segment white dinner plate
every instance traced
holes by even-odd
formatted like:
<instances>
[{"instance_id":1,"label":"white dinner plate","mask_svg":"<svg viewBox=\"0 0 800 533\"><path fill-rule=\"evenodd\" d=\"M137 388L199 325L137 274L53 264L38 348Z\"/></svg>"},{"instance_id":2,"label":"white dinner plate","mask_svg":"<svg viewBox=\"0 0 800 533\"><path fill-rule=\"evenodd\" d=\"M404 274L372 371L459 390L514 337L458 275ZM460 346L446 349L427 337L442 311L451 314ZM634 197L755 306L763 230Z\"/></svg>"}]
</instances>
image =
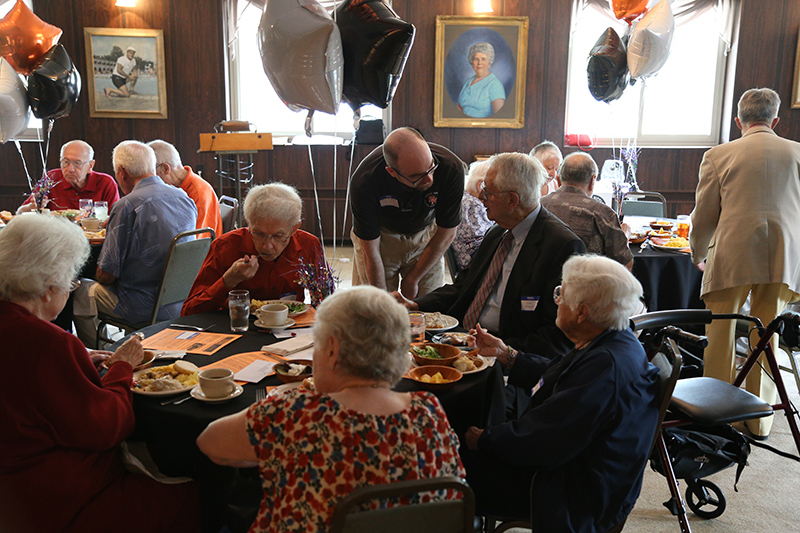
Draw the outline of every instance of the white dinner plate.
<instances>
[{"instance_id":1,"label":"white dinner plate","mask_svg":"<svg viewBox=\"0 0 800 533\"><path fill-rule=\"evenodd\" d=\"M440 314L440 316L445 325L441 327L432 327L428 326L428 316L433 313L425 313L426 319L426 332L441 332L449 330L455 327L459 324L458 320L453 317L448 315Z\"/></svg>"},{"instance_id":2,"label":"white dinner plate","mask_svg":"<svg viewBox=\"0 0 800 533\"><path fill-rule=\"evenodd\" d=\"M291 318L294 317L299 316L307 312L311 305L301 302L294 301L288 300L269 300L264 302L262 305L277 304L281 304L285 305L292 304L297 304L302 305L302 309L298 311L294 312L289 312L287 316Z\"/></svg>"},{"instance_id":3,"label":"white dinner plate","mask_svg":"<svg viewBox=\"0 0 800 533\"><path fill-rule=\"evenodd\" d=\"M272 331L280 331L288 328L292 326L296 323L292 318L288 319L287 318L287 322L280 326L270 326L265 324L258 318L254 323L255 326L262 329L268 329Z\"/></svg>"},{"instance_id":4,"label":"white dinner plate","mask_svg":"<svg viewBox=\"0 0 800 533\"><path fill-rule=\"evenodd\" d=\"M202 401L212 403L219 403L227 401L239 396L243 393L243 387L237 384L234 384L234 391L229 395L224 397L218 398L210 398L206 397L198 383L191 391L191 396L196 399Z\"/></svg>"},{"instance_id":5,"label":"white dinner plate","mask_svg":"<svg viewBox=\"0 0 800 533\"><path fill-rule=\"evenodd\" d=\"M131 387L133 393L145 396L168 396L177 394L188 391L198 384L192 384L179 389L160 391L147 391L141 390ZM134 381L138 380L139 375L147 371L152 370L149 368L134 372L133 377Z\"/></svg>"},{"instance_id":6,"label":"white dinner plate","mask_svg":"<svg viewBox=\"0 0 800 533\"><path fill-rule=\"evenodd\" d=\"M303 382L291 382L287 383L278 386L268 392L267 396L278 396L286 393L290 391L299 388Z\"/></svg>"},{"instance_id":7,"label":"white dinner plate","mask_svg":"<svg viewBox=\"0 0 800 533\"><path fill-rule=\"evenodd\" d=\"M671 247L660 245L655 244L651 242L649 245L655 249L666 252L674 253L689 254L690 252L690 248L686 247L681 248Z\"/></svg>"}]
</instances>

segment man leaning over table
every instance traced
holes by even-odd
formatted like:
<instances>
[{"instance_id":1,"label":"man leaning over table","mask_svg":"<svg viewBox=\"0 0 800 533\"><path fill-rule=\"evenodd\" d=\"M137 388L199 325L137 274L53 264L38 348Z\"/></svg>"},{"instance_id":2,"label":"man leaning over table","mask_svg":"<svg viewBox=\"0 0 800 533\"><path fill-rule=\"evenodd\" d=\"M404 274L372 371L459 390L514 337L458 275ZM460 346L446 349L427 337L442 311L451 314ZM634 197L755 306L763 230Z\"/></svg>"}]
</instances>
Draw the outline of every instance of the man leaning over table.
<instances>
[{"instance_id":1,"label":"man leaning over table","mask_svg":"<svg viewBox=\"0 0 800 533\"><path fill-rule=\"evenodd\" d=\"M707 308L716 313L738 313L749 293L752 315L757 317L766 325L784 310L787 303L798 299L800 290L800 143L781 138L773 130L779 121L780 98L776 92L767 88L747 90L739 100L736 124L742 132L741 138L713 148L706 152L700 165L695 208L691 216L690 244L693 262L704 270L701 296ZM732 382L735 375L734 343L735 321L717 320L707 326L708 345L704 357L704 375ZM746 378L746 389L770 403L776 403L776 389L769 374L756 368ZM774 418L770 417L746 421L747 429L756 437L767 437ZM778 347L778 334L772 338L772 347ZM754 331L750 338L754 345L758 334Z\"/></svg>"},{"instance_id":2,"label":"man leaning over table","mask_svg":"<svg viewBox=\"0 0 800 533\"><path fill-rule=\"evenodd\" d=\"M194 173L191 167L182 165L180 154L172 144L159 139L147 143L156 153L156 174L166 183L184 190L196 205L198 212L196 227L197 229L209 227L215 231L217 238L223 233L219 202L213 187L201 177ZM198 238L209 236L207 234L202 234Z\"/></svg>"},{"instance_id":3,"label":"man leaning over table","mask_svg":"<svg viewBox=\"0 0 800 533\"><path fill-rule=\"evenodd\" d=\"M251 298L260 300L279 299L304 301L304 290L297 280L301 260L308 265L316 265L324 261L324 253L317 237L299 229L302 222L302 200L294 187L279 182L252 187L244 200L244 214L249 227L233 230L214 240L181 312L182 316L219 310L226 308L228 292L234 289L245 289L250 291Z\"/></svg>"},{"instance_id":4,"label":"man leaning over table","mask_svg":"<svg viewBox=\"0 0 800 533\"><path fill-rule=\"evenodd\" d=\"M550 357L564 353L573 345L555 325L556 307L551 295L555 287L560 283L562 266L570 256L585 252L585 245L566 225L540 205L540 190L546 179L546 171L538 160L523 153L507 153L491 156L480 197L487 209L487 217L497 223L487 233L467 268L458 275L454 283L440 288L411 302L405 301L407 308L425 311L439 311L457 318L465 328L472 329L478 323L516 349L531 351ZM403 299L398 292L396 298Z\"/></svg>"},{"instance_id":5,"label":"man leaning over table","mask_svg":"<svg viewBox=\"0 0 800 533\"><path fill-rule=\"evenodd\" d=\"M79 200L84 199L90 199L94 201L107 201L109 209L119 198L119 193L116 182L110 175L93 171L95 163L93 148L87 143L81 140L74 140L66 143L61 147L60 158L60 168L49 171L48 176L56 183L49 194L50 201L46 207L52 210L79 209ZM17 213L32 211L34 207L31 196L18 208Z\"/></svg>"},{"instance_id":6,"label":"man leaning over table","mask_svg":"<svg viewBox=\"0 0 800 533\"><path fill-rule=\"evenodd\" d=\"M197 210L195 205L185 192L163 182L155 173L156 156L151 147L137 141L124 141L115 148L112 156L116 179L125 195L111 210L107 226L106 238L98 260L96 276L97 283L86 280L75 293L74 318L77 334L86 346L93 347L95 343L98 311L120 317L133 323L149 320L172 239L179 233L195 229ZM179 315L179 306L171 305L160 310L159 318L165 320Z\"/></svg>"}]
</instances>

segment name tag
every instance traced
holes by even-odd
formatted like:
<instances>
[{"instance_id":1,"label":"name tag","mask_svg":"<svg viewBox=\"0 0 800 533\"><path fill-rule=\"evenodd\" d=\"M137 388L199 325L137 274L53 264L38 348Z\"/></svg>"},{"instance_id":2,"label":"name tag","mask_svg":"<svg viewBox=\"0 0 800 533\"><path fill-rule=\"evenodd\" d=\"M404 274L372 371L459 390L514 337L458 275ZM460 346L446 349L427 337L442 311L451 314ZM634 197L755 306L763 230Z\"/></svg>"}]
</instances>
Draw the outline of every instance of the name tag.
<instances>
[{"instance_id":1,"label":"name tag","mask_svg":"<svg viewBox=\"0 0 800 533\"><path fill-rule=\"evenodd\" d=\"M379 202L381 207L392 207L399 208L399 203L396 197L388 196L386 197L380 198Z\"/></svg>"},{"instance_id":2,"label":"name tag","mask_svg":"<svg viewBox=\"0 0 800 533\"><path fill-rule=\"evenodd\" d=\"M521 310L524 311L531 312L535 310L538 305L540 298L539 296L522 296L521 301Z\"/></svg>"},{"instance_id":3,"label":"name tag","mask_svg":"<svg viewBox=\"0 0 800 533\"><path fill-rule=\"evenodd\" d=\"M531 391L531 397L540 389L543 384L543 376L536 385L536 386L533 387Z\"/></svg>"}]
</instances>

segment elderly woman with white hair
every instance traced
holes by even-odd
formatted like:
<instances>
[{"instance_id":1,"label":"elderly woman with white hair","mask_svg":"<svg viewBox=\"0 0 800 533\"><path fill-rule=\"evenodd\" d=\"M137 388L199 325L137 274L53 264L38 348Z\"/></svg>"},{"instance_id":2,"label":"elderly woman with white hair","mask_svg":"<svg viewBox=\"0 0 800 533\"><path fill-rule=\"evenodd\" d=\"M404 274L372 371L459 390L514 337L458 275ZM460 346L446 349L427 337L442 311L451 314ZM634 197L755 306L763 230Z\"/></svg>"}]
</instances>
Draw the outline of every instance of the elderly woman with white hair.
<instances>
[{"instance_id":1,"label":"elderly woman with white hair","mask_svg":"<svg viewBox=\"0 0 800 533\"><path fill-rule=\"evenodd\" d=\"M15 217L0 234L0 336L3 342L3 371L0 375L0 499L0 522L4 531L140 531L142 507L160 518L148 522L147 528L162 531L198 531L199 498L193 485L162 485L144 476L126 472L120 460L120 443L134 431L131 385L134 365L140 363L144 355L139 337L132 337L110 356L93 356L75 336L50 323L61 311L70 293L79 283L74 279L89 254L89 244L79 227L60 217L32 214ZM101 378L94 364L102 358L110 369Z\"/></svg>"},{"instance_id":2,"label":"elderly woman with white hair","mask_svg":"<svg viewBox=\"0 0 800 533\"><path fill-rule=\"evenodd\" d=\"M496 113L503 107L506 97L504 85L497 76L490 72L490 66L495 62L495 48L488 42L474 43L468 50L468 61L472 65L475 75L466 80L458 97L458 109L468 116L478 118L490 117Z\"/></svg>"},{"instance_id":3,"label":"elderly woman with white hair","mask_svg":"<svg viewBox=\"0 0 800 533\"><path fill-rule=\"evenodd\" d=\"M314 392L300 388L281 395L271 396L238 413L212 422L198 438L197 445L216 463L234 466L258 466L262 476L263 499L257 518L249 531L326 531L336 503L357 488L396 481L451 475L463 477L464 471L458 456L458 441L436 397L426 392L399 393L391 389L407 369L410 332L407 311L386 292L371 286L360 286L333 294L319 308L313 331L315 344L313 358Z\"/></svg>"},{"instance_id":4,"label":"elderly woman with white hair","mask_svg":"<svg viewBox=\"0 0 800 533\"><path fill-rule=\"evenodd\" d=\"M280 299L304 301L304 289L297 282L297 274L301 260L307 265L321 264L324 260L324 253L317 237L299 229L302 222L302 200L294 187L281 183L272 183L253 187L244 200L244 214L249 227L232 230L214 240L181 312L182 316L225 309L227 305L228 291L235 289L249 290L251 298L262 300Z\"/></svg>"},{"instance_id":5,"label":"elderly woman with white hair","mask_svg":"<svg viewBox=\"0 0 800 533\"><path fill-rule=\"evenodd\" d=\"M484 236L494 223L487 218L486 209L480 199L480 191L489 166L488 161L476 161L470 164L465 183L462 205L461 222L457 228L456 235L451 245L455 256L455 273L457 274L466 268L477 250Z\"/></svg>"},{"instance_id":6,"label":"elderly woman with white hair","mask_svg":"<svg viewBox=\"0 0 800 533\"><path fill-rule=\"evenodd\" d=\"M475 337L481 354L497 356L502 365L510 368L509 382L531 391L530 404L520 418L484 430L472 427L466 433L467 450L463 455L468 480L476 494L478 513L531 518L534 531L610 531L624 522L639 495L644 469L654 435L659 408L655 401L658 373L629 327L629 318L637 308L643 287L620 263L601 256L573 256L564 264L562 282L552 295L558 306L557 325L576 346L569 354L553 359L515 351L479 327Z\"/></svg>"}]
</instances>

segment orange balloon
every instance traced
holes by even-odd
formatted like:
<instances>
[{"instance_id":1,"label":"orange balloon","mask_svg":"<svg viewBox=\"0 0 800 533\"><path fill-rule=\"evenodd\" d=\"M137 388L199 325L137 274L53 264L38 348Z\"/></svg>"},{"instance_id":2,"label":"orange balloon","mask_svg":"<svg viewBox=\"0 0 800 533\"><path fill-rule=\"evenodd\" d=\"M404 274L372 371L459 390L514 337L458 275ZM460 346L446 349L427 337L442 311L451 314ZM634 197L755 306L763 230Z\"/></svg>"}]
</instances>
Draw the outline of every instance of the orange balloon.
<instances>
[{"instance_id":1,"label":"orange balloon","mask_svg":"<svg viewBox=\"0 0 800 533\"><path fill-rule=\"evenodd\" d=\"M0 53L18 73L29 75L37 61L53 46L57 43L62 33L61 29L45 22L38 17L26 6L22 0L17 0L15 5L4 18L0 20Z\"/></svg>"},{"instance_id":2,"label":"orange balloon","mask_svg":"<svg viewBox=\"0 0 800 533\"><path fill-rule=\"evenodd\" d=\"M647 9L648 0L612 0L612 4L616 18L622 20L626 20L630 25L633 20L645 12Z\"/></svg>"}]
</instances>

